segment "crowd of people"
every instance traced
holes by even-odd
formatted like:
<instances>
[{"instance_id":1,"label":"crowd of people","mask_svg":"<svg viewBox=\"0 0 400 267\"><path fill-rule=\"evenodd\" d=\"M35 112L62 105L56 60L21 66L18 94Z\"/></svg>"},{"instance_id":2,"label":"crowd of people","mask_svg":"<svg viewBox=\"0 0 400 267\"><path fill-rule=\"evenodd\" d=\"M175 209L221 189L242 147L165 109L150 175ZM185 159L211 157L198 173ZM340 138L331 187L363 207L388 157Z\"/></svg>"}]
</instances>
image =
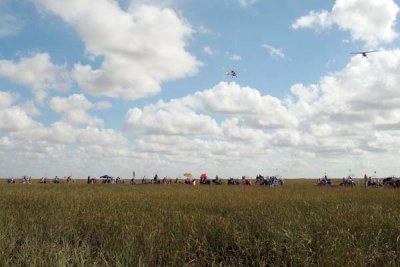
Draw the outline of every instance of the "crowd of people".
<instances>
[{"instance_id":1,"label":"crowd of people","mask_svg":"<svg viewBox=\"0 0 400 267\"><path fill-rule=\"evenodd\" d=\"M342 186L356 186L356 184L354 180L351 176L346 177L348 178L344 178L343 176L342 181L339 185Z\"/></svg>"},{"instance_id":2,"label":"crowd of people","mask_svg":"<svg viewBox=\"0 0 400 267\"><path fill-rule=\"evenodd\" d=\"M283 178L276 175L274 176L267 176L265 177L260 174L256 177L256 184L270 186L270 187L277 186L282 186L284 185L284 181Z\"/></svg>"},{"instance_id":3,"label":"crowd of people","mask_svg":"<svg viewBox=\"0 0 400 267\"><path fill-rule=\"evenodd\" d=\"M327 176L328 175L324 175L324 177L317 179L317 181L316 185L319 186L331 186L332 184L331 178L330 180Z\"/></svg>"},{"instance_id":4,"label":"crowd of people","mask_svg":"<svg viewBox=\"0 0 400 267\"><path fill-rule=\"evenodd\" d=\"M174 183L178 184L184 184L193 186L198 183L201 185L220 185L224 184L231 185L263 185L271 187L276 186L284 186L284 180L279 176L267 176L257 175L255 179L243 176L241 179L231 177L228 179L221 179L218 175L213 179L209 179L206 173L202 173L198 179L194 178L191 174L186 173L184 179L176 178ZM364 187L400 187L400 178L392 177L382 178L382 179L365 175L364 176ZM39 178L39 184L56 183L63 183L72 184L76 181L71 176L64 176L63 180L57 176L52 180L45 177ZM160 179L156 173L153 179L148 179L144 176L141 182L143 184L163 184L167 185L173 183L173 179L166 177ZM115 178L111 176L105 175L100 177L102 184L121 184L125 182L119 176ZM316 184L318 186L333 186L333 181L326 174L321 178L317 179ZM338 186L356 186L358 182L350 175L346 178L342 178ZM24 184L32 184L32 177L26 175L21 178L21 182ZM96 184L99 180L96 178L89 176L87 178L87 184ZM11 184L15 184L16 180L11 177L7 179L7 183ZM130 181L132 185L136 184L135 176L133 176Z\"/></svg>"},{"instance_id":5,"label":"crowd of people","mask_svg":"<svg viewBox=\"0 0 400 267\"><path fill-rule=\"evenodd\" d=\"M33 179L32 178L31 176L23 176L21 179L22 184L32 184ZM43 177L39 179L39 183L42 184L46 184L51 183L51 180L45 177ZM64 177L64 181L67 183L74 183L74 178L73 180L72 176L67 176L69 177ZM15 184L17 180L12 177L11 177L7 179L7 183L11 184ZM60 183L61 181L59 177L57 176L55 176L52 182L56 184Z\"/></svg>"},{"instance_id":6,"label":"crowd of people","mask_svg":"<svg viewBox=\"0 0 400 267\"><path fill-rule=\"evenodd\" d=\"M22 181L23 184L31 184L32 183L32 179L30 175L29 177L27 176L23 176Z\"/></svg>"},{"instance_id":7,"label":"crowd of people","mask_svg":"<svg viewBox=\"0 0 400 267\"><path fill-rule=\"evenodd\" d=\"M400 178L397 178L393 176L392 177L388 177L381 179L375 177L373 178L370 176L364 175L364 183L365 187L390 187L399 188L400 186Z\"/></svg>"}]
</instances>

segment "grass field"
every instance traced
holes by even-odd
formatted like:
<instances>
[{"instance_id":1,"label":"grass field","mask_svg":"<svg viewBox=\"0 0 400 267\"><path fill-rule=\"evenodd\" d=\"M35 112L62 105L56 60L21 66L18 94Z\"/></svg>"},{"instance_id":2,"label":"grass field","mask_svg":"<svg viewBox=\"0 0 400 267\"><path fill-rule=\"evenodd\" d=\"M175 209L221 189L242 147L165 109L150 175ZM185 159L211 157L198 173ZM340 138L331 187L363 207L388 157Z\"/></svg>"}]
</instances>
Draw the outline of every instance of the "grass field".
<instances>
[{"instance_id":1,"label":"grass field","mask_svg":"<svg viewBox=\"0 0 400 267\"><path fill-rule=\"evenodd\" d=\"M71 186L64 184L7 185L3 180L0 186L0 266L263 266L267 265L288 266L318 265L323 266L400 266L400 191L389 189L343 188L323 188L313 186L313 181L298 181L286 181L284 188L227 186L143 185L90 185L78 184Z\"/></svg>"}]
</instances>

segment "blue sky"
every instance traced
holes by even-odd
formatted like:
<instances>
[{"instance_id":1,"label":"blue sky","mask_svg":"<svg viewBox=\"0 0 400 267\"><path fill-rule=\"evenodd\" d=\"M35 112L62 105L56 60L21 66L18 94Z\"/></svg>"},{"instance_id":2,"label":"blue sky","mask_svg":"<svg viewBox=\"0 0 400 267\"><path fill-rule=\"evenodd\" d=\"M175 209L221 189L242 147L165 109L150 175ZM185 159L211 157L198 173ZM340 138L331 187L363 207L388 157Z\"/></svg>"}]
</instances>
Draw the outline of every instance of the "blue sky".
<instances>
[{"instance_id":1,"label":"blue sky","mask_svg":"<svg viewBox=\"0 0 400 267\"><path fill-rule=\"evenodd\" d=\"M74 170L77 176L98 175L109 172L128 177L133 168L141 175L149 175L160 169L161 175L177 176L186 171L207 172L224 176L254 176L262 170L277 170L287 177L317 176L327 171L334 176L344 176L350 168L359 174L375 170L389 176L398 172L392 153L399 144L397 126L400 122L400 114L396 107L398 79L396 60L398 52L398 4L392 0L385 0L380 2L355 0L317 1L270 0L246 1L234 0L208 1L136 1L90 0L56 3L49 0L2 0L0 4L0 80L0 117L3 121L0 130L3 163L1 176L31 174L42 177L44 167L47 175L59 175ZM349 53L364 49L380 49L367 59ZM373 107L375 100L390 108L379 110ZM223 74L234 69L239 75L236 79ZM372 77L362 81L371 72ZM99 161L103 168L95 167Z\"/></svg>"},{"instance_id":2,"label":"blue sky","mask_svg":"<svg viewBox=\"0 0 400 267\"><path fill-rule=\"evenodd\" d=\"M211 87L222 80L228 81L233 80L223 74L232 68L238 72L240 84L259 89L262 93L274 95L281 98L288 94L291 86L296 83L315 83L325 74L342 68L348 61L350 52L361 48L363 44L357 43L343 44L343 40L350 38L349 34L334 29L327 33L316 33L312 31L294 31L290 25L299 17L311 10L329 9L335 1L306 1L300 4L293 1L264 1L245 7L234 1L207 1L200 3L193 1L183 1L168 5L188 21L197 32L188 41L187 49L203 63L197 74L177 80L163 83L161 93L149 98L119 103L123 108L106 120L113 127L118 127L117 121L121 126L125 109L133 106L140 106L162 99L167 100L184 96L196 91ZM37 52L48 52L55 64L66 64L70 71L74 63L81 62L96 65L85 56L85 46L75 30L56 16L49 14L43 14L31 1L22 1L16 4L6 0L4 12L17 18L21 27L19 34L3 37L0 46L3 59L13 60ZM271 57L261 44L269 44L284 51L286 59ZM11 88L30 98L25 89L8 83L7 88ZM204 47L209 47L215 53L210 55L203 51ZM242 60L230 60L231 55L239 55ZM128 7L127 1L120 1L121 7ZM79 92L79 87L73 86L72 91ZM7 83L7 79L2 79L2 83ZM102 62L100 57L97 62Z\"/></svg>"}]
</instances>

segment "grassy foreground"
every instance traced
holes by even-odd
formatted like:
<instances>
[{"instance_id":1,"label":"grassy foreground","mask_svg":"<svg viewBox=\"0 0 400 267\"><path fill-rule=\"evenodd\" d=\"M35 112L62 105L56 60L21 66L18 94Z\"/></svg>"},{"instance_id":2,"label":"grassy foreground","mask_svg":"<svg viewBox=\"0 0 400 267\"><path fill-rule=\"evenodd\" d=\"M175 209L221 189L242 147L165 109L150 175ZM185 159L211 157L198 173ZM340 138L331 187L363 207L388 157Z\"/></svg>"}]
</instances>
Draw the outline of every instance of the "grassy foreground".
<instances>
[{"instance_id":1,"label":"grassy foreground","mask_svg":"<svg viewBox=\"0 0 400 267\"><path fill-rule=\"evenodd\" d=\"M201 186L191 187L183 185L158 186L146 185L53 185L12 185L0 184L0 266L263 266L268 265L283 266L313 265L360 266L400 266L400 191L387 189L343 188L326 188L314 187L310 181L287 181L284 188L274 188L234 186Z\"/></svg>"}]
</instances>

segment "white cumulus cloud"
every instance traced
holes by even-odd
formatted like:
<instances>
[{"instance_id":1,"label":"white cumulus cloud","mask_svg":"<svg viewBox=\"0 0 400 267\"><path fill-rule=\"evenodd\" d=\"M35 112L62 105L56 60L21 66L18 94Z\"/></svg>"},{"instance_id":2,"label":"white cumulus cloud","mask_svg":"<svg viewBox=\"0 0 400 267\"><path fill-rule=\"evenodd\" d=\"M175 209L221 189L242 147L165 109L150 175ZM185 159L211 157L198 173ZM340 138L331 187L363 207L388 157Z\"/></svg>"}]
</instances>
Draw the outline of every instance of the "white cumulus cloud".
<instances>
[{"instance_id":1,"label":"white cumulus cloud","mask_svg":"<svg viewBox=\"0 0 400 267\"><path fill-rule=\"evenodd\" d=\"M157 104L144 107L143 110L136 108L129 110L126 116L125 126L128 130L144 134L163 135L188 135L195 136L220 134L220 130L215 120L206 115L198 114L178 101L173 101L168 103L160 102Z\"/></svg>"},{"instance_id":2,"label":"white cumulus cloud","mask_svg":"<svg viewBox=\"0 0 400 267\"><path fill-rule=\"evenodd\" d=\"M262 95L259 90L248 87L243 87L234 82L229 83L225 82L221 82L212 88L204 91L197 92L191 97L184 100L194 107L200 107L210 112L215 113L238 115L246 117L247 122L262 128L270 128L291 127L297 124L296 118L288 112L281 100L269 95Z\"/></svg>"},{"instance_id":3,"label":"white cumulus cloud","mask_svg":"<svg viewBox=\"0 0 400 267\"><path fill-rule=\"evenodd\" d=\"M336 1L331 11L324 10L320 12L311 11L309 14L299 18L292 24L292 28L296 29L303 28L313 28L319 30L329 28L336 24L340 29L348 31L351 33L353 40L360 40L365 42L370 46L392 42L398 35L395 28L397 15L399 11L399 6L392 0L336 0Z\"/></svg>"},{"instance_id":4,"label":"white cumulus cloud","mask_svg":"<svg viewBox=\"0 0 400 267\"><path fill-rule=\"evenodd\" d=\"M31 128L35 128L40 124L32 120L32 119L26 112L21 109L17 107L8 107L10 108L0 109L0 131L8 132L12 132L23 131Z\"/></svg>"},{"instance_id":5,"label":"white cumulus cloud","mask_svg":"<svg viewBox=\"0 0 400 267\"><path fill-rule=\"evenodd\" d=\"M57 90L61 91L69 89L70 85L70 81L69 74L65 66L57 65L53 64L51 61L50 55L46 53L40 53L27 57L21 57L18 61L4 60L0 60L0 77L8 78L13 82L24 86L32 90L36 99L41 102L46 97L49 90Z\"/></svg>"},{"instance_id":6,"label":"white cumulus cloud","mask_svg":"<svg viewBox=\"0 0 400 267\"><path fill-rule=\"evenodd\" d=\"M84 42L88 54L95 56L100 56L104 58L99 68L95 68L90 65L75 64L73 76L85 92L98 96L106 96L115 98L136 99L153 95L159 92L162 82L182 78L195 73L200 65L196 58L186 50L187 40L193 33L193 29L185 19L181 18L170 8L161 8L156 6L135 4L127 11L122 9L117 1L101 0L74 0L68 1L34 0L38 5L59 16L66 22L74 27Z\"/></svg>"},{"instance_id":7,"label":"white cumulus cloud","mask_svg":"<svg viewBox=\"0 0 400 267\"><path fill-rule=\"evenodd\" d=\"M87 124L92 126L97 125L103 125L104 121L96 116L92 116L87 113L90 109L94 109L100 107L105 107L106 103L102 102L98 104L94 104L87 99L83 94L74 94L67 97L53 97L49 103L51 108L56 112L61 114L62 120L74 125L83 125Z\"/></svg>"},{"instance_id":8,"label":"white cumulus cloud","mask_svg":"<svg viewBox=\"0 0 400 267\"><path fill-rule=\"evenodd\" d=\"M4 109L10 107L13 103L15 99L15 95L10 92L0 91L0 109Z\"/></svg>"}]
</instances>

